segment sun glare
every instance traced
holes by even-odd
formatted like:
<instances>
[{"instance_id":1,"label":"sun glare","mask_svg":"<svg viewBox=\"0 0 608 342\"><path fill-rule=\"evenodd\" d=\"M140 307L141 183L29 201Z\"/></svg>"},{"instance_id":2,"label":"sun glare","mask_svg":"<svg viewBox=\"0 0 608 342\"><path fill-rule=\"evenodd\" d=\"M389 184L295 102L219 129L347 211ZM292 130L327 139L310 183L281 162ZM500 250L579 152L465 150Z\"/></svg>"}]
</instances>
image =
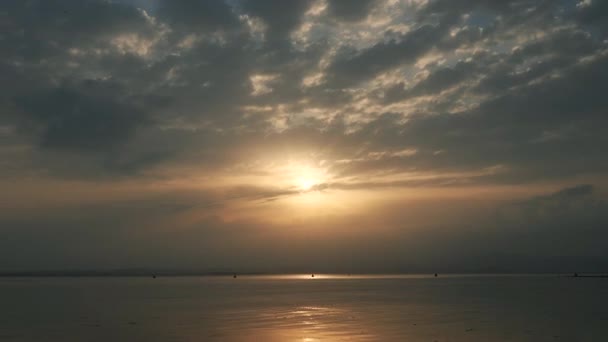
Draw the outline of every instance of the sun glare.
<instances>
[{"instance_id":1,"label":"sun glare","mask_svg":"<svg viewBox=\"0 0 608 342\"><path fill-rule=\"evenodd\" d=\"M265 173L263 180L269 186L275 186L287 189L301 195L316 192L322 188L326 188L326 184L330 182L331 177L327 170L323 167L323 163L307 160L296 160L278 161L271 163ZM257 181L252 178L251 182Z\"/></svg>"},{"instance_id":2,"label":"sun glare","mask_svg":"<svg viewBox=\"0 0 608 342\"><path fill-rule=\"evenodd\" d=\"M317 167L307 165L297 164L291 167L293 171L292 175L293 179L292 183L299 191L304 192L308 192L315 189L315 186L326 182L327 176L325 170Z\"/></svg>"},{"instance_id":3,"label":"sun glare","mask_svg":"<svg viewBox=\"0 0 608 342\"><path fill-rule=\"evenodd\" d=\"M313 179L309 178L303 178L299 179L299 188L304 191L308 191L312 189L317 183L318 182Z\"/></svg>"}]
</instances>

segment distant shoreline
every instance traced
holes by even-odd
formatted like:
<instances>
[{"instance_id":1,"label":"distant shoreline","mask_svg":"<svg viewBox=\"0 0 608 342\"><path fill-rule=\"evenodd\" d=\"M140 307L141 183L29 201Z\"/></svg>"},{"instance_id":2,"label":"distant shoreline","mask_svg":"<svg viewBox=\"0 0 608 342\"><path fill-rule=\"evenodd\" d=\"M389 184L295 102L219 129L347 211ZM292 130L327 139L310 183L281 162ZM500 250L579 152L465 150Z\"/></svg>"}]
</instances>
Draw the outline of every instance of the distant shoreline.
<instances>
[{"instance_id":1,"label":"distant shoreline","mask_svg":"<svg viewBox=\"0 0 608 342\"><path fill-rule=\"evenodd\" d=\"M280 273L262 272L244 272L222 271L159 271L137 270L112 270L110 271L22 271L0 272L0 278L17 277L154 277L233 277L235 274L239 276L293 276L310 274L310 272L284 272ZM578 273L575 277L573 273L563 272L559 273L551 272L538 272L534 273L516 272L493 272L489 273L479 272L458 272L456 273L439 273L439 278L443 277L474 276L550 276L574 278L608 278L608 273ZM343 277L347 277L351 276L355 277L368 276L389 277L393 276L398 277L424 277L426 276L433 277L433 273L405 273L317 273L320 275L326 275Z\"/></svg>"}]
</instances>

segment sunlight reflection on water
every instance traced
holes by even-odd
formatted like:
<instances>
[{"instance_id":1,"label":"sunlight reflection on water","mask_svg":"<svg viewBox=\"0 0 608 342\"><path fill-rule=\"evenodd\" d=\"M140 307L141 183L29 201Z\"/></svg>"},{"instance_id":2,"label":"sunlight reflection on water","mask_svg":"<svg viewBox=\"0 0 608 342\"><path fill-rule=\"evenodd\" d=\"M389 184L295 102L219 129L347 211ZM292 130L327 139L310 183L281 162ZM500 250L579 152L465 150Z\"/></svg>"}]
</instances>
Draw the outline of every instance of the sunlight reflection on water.
<instances>
[{"instance_id":1,"label":"sunlight reflection on water","mask_svg":"<svg viewBox=\"0 0 608 342\"><path fill-rule=\"evenodd\" d=\"M334 280L345 279L343 280L352 279L409 279L432 278L433 274L356 274L313 274L290 274L268 275L242 275L241 278L250 279L256 279L260 280L264 279L273 280L320 280L327 279ZM455 275L446 275L450 277ZM457 275L460 276L467 276L465 275Z\"/></svg>"},{"instance_id":2,"label":"sunlight reflection on water","mask_svg":"<svg viewBox=\"0 0 608 342\"><path fill-rule=\"evenodd\" d=\"M438 275L373 276L365 275L305 275L215 277L103 278L30 278L0 279L0 303L11 310L0 310L0 340L22 341L229 341L453 341L603 341L608 335L608 310L602 303L608 302L608 290L603 279L578 279L546 275L540 276Z\"/></svg>"},{"instance_id":3,"label":"sunlight reflection on water","mask_svg":"<svg viewBox=\"0 0 608 342\"><path fill-rule=\"evenodd\" d=\"M351 311L341 308L325 306L300 306L293 308L277 308L247 312L232 312L228 314L233 322L229 326L237 325L243 327L243 322L247 321L247 326L251 329L249 338L261 338L265 340L288 341L326 341L341 340L347 336L350 340L371 340L373 336L363 331L362 324ZM225 331L225 335L231 335ZM241 336L237 339L246 338Z\"/></svg>"}]
</instances>

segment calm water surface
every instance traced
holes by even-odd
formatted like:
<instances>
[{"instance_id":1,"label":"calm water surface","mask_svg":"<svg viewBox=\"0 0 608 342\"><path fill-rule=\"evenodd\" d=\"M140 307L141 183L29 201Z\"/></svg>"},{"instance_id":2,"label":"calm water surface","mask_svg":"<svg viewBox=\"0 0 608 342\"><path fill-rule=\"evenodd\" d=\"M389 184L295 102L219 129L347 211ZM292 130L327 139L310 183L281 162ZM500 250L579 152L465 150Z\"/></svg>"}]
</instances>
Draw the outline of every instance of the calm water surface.
<instances>
[{"instance_id":1,"label":"calm water surface","mask_svg":"<svg viewBox=\"0 0 608 342\"><path fill-rule=\"evenodd\" d=\"M0 341L571 341L608 341L608 279L558 277L553 275L533 276L376 276L316 276L313 280L309 276L298 276L184 277L132 278L0 278Z\"/></svg>"}]
</instances>

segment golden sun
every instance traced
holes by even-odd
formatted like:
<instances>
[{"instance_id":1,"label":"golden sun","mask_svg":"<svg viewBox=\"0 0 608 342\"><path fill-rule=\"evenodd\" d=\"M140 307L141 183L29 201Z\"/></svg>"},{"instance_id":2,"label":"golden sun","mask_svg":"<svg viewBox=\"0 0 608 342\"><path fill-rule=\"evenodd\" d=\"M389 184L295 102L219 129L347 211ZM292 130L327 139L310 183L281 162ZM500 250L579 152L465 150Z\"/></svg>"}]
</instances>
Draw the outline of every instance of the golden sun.
<instances>
[{"instance_id":1,"label":"golden sun","mask_svg":"<svg viewBox=\"0 0 608 342\"><path fill-rule=\"evenodd\" d=\"M315 179L302 177L298 180L299 186L299 188L303 191L308 191L312 189L318 183Z\"/></svg>"},{"instance_id":2,"label":"golden sun","mask_svg":"<svg viewBox=\"0 0 608 342\"><path fill-rule=\"evenodd\" d=\"M309 192L315 189L316 186L322 184L327 181L328 176L325 170L317 166L303 163L292 163L289 168L290 172L286 173L291 177L291 185L301 192Z\"/></svg>"}]
</instances>

